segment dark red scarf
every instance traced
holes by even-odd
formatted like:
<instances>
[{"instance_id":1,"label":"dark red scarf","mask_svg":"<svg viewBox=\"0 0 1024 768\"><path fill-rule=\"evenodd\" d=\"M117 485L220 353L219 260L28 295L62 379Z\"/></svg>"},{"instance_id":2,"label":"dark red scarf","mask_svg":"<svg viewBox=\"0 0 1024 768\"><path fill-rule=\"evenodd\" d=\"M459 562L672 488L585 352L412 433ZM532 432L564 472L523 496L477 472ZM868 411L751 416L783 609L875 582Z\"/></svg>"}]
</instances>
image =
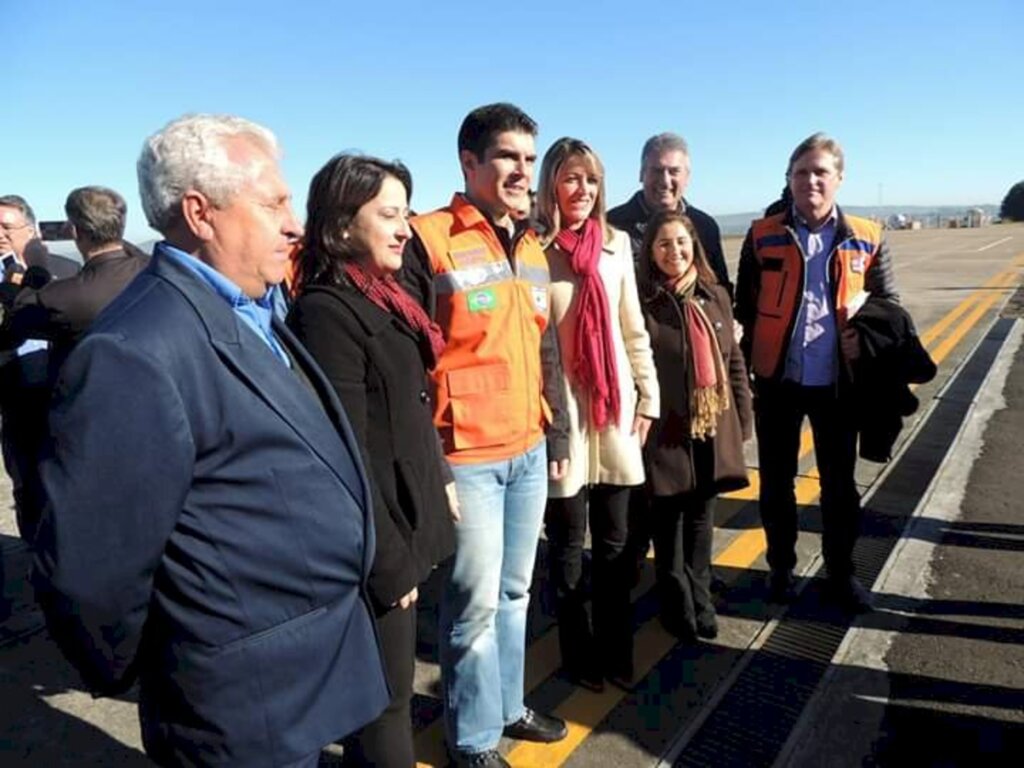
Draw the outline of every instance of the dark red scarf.
<instances>
[{"instance_id":1,"label":"dark red scarf","mask_svg":"<svg viewBox=\"0 0 1024 768\"><path fill-rule=\"evenodd\" d=\"M427 340L434 360L428 367L433 368L439 359L445 347L445 341L440 327L430 319L423 309L402 287L392 275L381 277L372 276L359 264L350 261L345 263L343 269L355 288L374 304L401 319L418 334Z\"/></svg>"},{"instance_id":2,"label":"dark red scarf","mask_svg":"<svg viewBox=\"0 0 1024 768\"><path fill-rule=\"evenodd\" d=\"M576 333L574 341L574 366L570 373L576 385L589 394L591 419L595 429L602 429L610 423L617 423L620 415L620 395L608 299L598 268L603 242L602 228L597 220L588 218L578 232L563 228L554 241L558 247L570 255L570 264L574 273L581 278L578 293Z\"/></svg>"}]
</instances>

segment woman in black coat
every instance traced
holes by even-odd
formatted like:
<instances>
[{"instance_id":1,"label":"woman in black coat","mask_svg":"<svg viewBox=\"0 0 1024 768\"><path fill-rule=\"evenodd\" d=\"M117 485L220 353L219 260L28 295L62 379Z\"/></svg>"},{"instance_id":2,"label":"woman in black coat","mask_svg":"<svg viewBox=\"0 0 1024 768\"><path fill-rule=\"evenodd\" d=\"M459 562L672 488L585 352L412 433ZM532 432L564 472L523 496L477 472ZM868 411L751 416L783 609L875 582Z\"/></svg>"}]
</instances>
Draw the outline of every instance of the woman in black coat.
<instances>
[{"instance_id":1,"label":"woman in black coat","mask_svg":"<svg viewBox=\"0 0 1024 768\"><path fill-rule=\"evenodd\" d=\"M648 224L639 265L647 329L650 336L661 394L661 413L645 445L645 463L653 522L656 574L662 621L668 630L686 641L717 636L717 622L710 588L715 495L748 485L742 443L751 437L753 424L749 383L743 358L734 336L731 303L727 291L715 280L691 220L681 213L670 211L656 214Z\"/></svg>"},{"instance_id":2,"label":"woman in black coat","mask_svg":"<svg viewBox=\"0 0 1024 768\"><path fill-rule=\"evenodd\" d=\"M369 579L369 595L376 612L384 662L393 696L388 709L375 721L345 740L345 764L410 768L414 763L410 708L414 667L417 587L454 549L453 517L458 518L454 487L432 420L427 373L443 347L440 331L397 283L392 275L401 265L402 247L411 234L408 223L411 180L406 167L363 156L337 155L313 178L308 196L306 234L298 266L300 292L287 321L332 382L363 449L372 483L376 541L375 559Z\"/></svg>"}]
</instances>

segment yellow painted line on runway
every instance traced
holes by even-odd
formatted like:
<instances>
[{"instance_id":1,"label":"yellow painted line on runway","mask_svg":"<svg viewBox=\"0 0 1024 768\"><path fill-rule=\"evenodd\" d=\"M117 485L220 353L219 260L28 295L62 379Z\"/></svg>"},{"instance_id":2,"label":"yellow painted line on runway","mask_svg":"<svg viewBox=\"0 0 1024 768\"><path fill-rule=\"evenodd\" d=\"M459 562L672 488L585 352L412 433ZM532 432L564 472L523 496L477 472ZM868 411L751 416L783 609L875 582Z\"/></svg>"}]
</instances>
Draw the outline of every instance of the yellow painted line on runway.
<instances>
[{"instance_id":1,"label":"yellow painted line on runway","mask_svg":"<svg viewBox=\"0 0 1024 768\"><path fill-rule=\"evenodd\" d=\"M976 303L991 294L992 289L1001 287L1009 280L1013 280L1020 265L1021 256L1017 258L1011 266L998 273L969 295L927 331L919 336L923 345L928 346L939 337Z\"/></svg>"},{"instance_id":2,"label":"yellow painted line on runway","mask_svg":"<svg viewBox=\"0 0 1024 768\"><path fill-rule=\"evenodd\" d=\"M745 501L756 500L759 496L759 488L760 484L759 477L759 473L757 469L747 468L747 475L750 484L748 487L727 493L722 495L721 498Z\"/></svg>"},{"instance_id":3,"label":"yellow painted line on runway","mask_svg":"<svg viewBox=\"0 0 1024 768\"><path fill-rule=\"evenodd\" d=\"M941 363L971 329L992 306L997 301L1005 294L1001 291L992 291L978 303L957 328L939 344L935 348L931 353L933 359L937 365ZM996 287L1010 289L1017 281L1017 274L1009 274L1002 284Z\"/></svg>"},{"instance_id":4,"label":"yellow painted line on runway","mask_svg":"<svg viewBox=\"0 0 1024 768\"><path fill-rule=\"evenodd\" d=\"M746 488L723 495L723 498L738 500L756 500L759 495L759 475L756 469L748 469L748 478L750 485ZM810 427L805 427L801 432L798 456L798 462L811 452L813 448L813 437Z\"/></svg>"},{"instance_id":5,"label":"yellow painted line on runway","mask_svg":"<svg viewBox=\"0 0 1024 768\"><path fill-rule=\"evenodd\" d=\"M520 742L505 758L516 768L547 768L561 764L590 734L595 726L615 708L626 694L610 684L600 694L577 688L556 709L554 713L566 720L568 731L566 738L553 744L543 744ZM677 643L677 639L662 628L657 620L650 620L639 628L634 637L635 658L639 661L635 669L638 679L645 677L651 670Z\"/></svg>"},{"instance_id":6,"label":"yellow painted line on runway","mask_svg":"<svg viewBox=\"0 0 1024 768\"><path fill-rule=\"evenodd\" d=\"M557 627L553 627L534 640L527 650L524 681L524 691L527 695L558 670L561 664L557 632ZM417 759L417 768L429 768L446 765L448 761L444 740L443 717L440 717L415 735L414 748Z\"/></svg>"},{"instance_id":7,"label":"yellow painted line on runway","mask_svg":"<svg viewBox=\"0 0 1024 768\"><path fill-rule=\"evenodd\" d=\"M748 569L766 550L766 538L762 527L747 529L736 536L733 540L713 561L713 565L738 569ZM820 492L818 474L816 466L806 474L798 477L795 486L796 501L798 505L809 505L815 501Z\"/></svg>"},{"instance_id":8,"label":"yellow painted line on runway","mask_svg":"<svg viewBox=\"0 0 1024 768\"><path fill-rule=\"evenodd\" d=\"M555 710L554 714L566 720L569 733L562 741L552 744L519 743L506 758L517 768L558 766L562 764L627 694L609 685L601 694L576 688ZM1011 267L997 274L959 304L925 334L933 342L966 313L962 321L930 354L939 365L1000 297L1018 281L1018 269L1024 266L1024 252L1016 257ZM655 617L639 627L634 640L637 678L641 679L675 646L676 639L663 630ZM556 627L552 628L531 644L527 654L527 676L524 687L527 695L557 670L560 665ZM743 530L713 561L713 565L741 570L749 568L764 553L766 546L763 528ZM442 720L438 720L417 734L416 739L417 768L432 768L448 763L444 748ZM795 492L798 506L813 504L820 492L818 469L813 466L807 473L797 478ZM800 457L806 456L814 445L810 428L801 432ZM743 490L726 496L735 499L756 498L756 493L748 496ZM758 485L755 471L751 471L752 488Z\"/></svg>"}]
</instances>

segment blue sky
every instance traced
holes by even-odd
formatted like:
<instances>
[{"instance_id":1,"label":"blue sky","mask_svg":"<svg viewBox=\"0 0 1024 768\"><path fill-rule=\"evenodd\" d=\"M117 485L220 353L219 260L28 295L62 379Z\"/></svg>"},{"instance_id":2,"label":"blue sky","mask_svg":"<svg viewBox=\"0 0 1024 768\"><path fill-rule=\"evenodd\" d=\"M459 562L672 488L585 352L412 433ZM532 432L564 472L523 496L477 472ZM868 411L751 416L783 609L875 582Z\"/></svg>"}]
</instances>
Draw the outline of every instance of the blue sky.
<instances>
[{"instance_id":1,"label":"blue sky","mask_svg":"<svg viewBox=\"0 0 1024 768\"><path fill-rule=\"evenodd\" d=\"M563 134L586 139L605 161L609 199L615 204L636 190L640 147L648 135L669 129L683 134L690 143L694 169L688 199L716 215L757 210L777 196L790 149L816 129L836 135L847 151L847 172L840 203L920 205L998 203L1012 184L1024 178L1024 43L1024 4L1018 0L866 2L573 2L281 2L208 0L204 3L4 1L0 10L4 58L0 79L4 109L0 127L0 193L23 193L43 219L63 218L63 198L72 187L96 182L117 188L130 200L129 237L150 238L137 198L134 164L144 138L184 111L240 113L275 130L285 150L284 169L302 214L309 178L335 151L353 148L406 162L415 177L414 207L423 211L444 204L461 182L454 146L459 122L471 107L501 99L518 103L540 123L539 152Z\"/></svg>"}]
</instances>

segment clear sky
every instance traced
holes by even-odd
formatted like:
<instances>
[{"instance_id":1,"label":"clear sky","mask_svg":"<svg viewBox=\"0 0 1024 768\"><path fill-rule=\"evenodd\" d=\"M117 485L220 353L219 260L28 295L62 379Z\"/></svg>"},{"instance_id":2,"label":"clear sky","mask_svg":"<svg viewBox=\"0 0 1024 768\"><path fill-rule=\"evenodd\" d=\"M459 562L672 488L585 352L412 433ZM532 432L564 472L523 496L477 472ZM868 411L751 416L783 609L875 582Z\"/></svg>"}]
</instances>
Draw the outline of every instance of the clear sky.
<instances>
[{"instance_id":1,"label":"clear sky","mask_svg":"<svg viewBox=\"0 0 1024 768\"><path fill-rule=\"evenodd\" d=\"M129 237L150 239L138 202L134 167L143 139L182 112L228 112L251 118L275 130L285 151L284 168L302 214L309 178L335 151L355 149L405 161L415 177L414 207L422 211L444 204L461 182L455 150L456 130L468 109L501 99L519 104L540 123L539 152L563 134L588 140L605 161L609 199L616 204L637 189L640 147L648 135L672 129L689 141L694 169L687 199L715 215L757 210L778 196L789 151L808 134L823 129L842 141L847 155L846 180L838 198L849 205L998 204L1011 185L1024 178L1024 4L1021 0L812 2L680 1L419 2L212 0L200 3L27 0L0 0L2 118L0 122L0 193L18 192L30 200L41 219L63 218L62 203L71 187L96 183L118 188L130 202Z\"/></svg>"}]
</instances>

